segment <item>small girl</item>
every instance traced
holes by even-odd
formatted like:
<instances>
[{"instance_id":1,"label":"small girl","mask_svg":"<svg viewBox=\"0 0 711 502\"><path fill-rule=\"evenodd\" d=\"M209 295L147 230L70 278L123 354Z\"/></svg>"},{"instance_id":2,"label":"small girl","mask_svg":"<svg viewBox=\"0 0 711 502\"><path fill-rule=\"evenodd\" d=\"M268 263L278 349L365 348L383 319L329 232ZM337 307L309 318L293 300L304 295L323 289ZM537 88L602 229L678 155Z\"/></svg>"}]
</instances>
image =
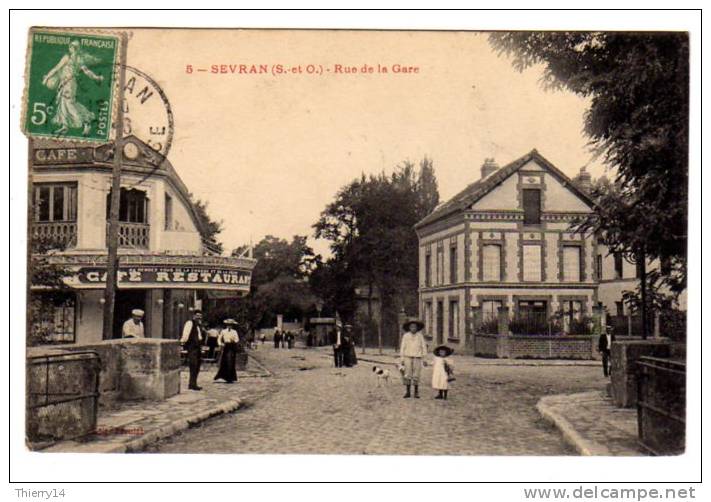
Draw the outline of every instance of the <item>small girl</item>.
<instances>
[{"instance_id":1,"label":"small girl","mask_svg":"<svg viewBox=\"0 0 711 502\"><path fill-rule=\"evenodd\" d=\"M451 348L444 345L440 345L433 350L434 357L432 375L432 385L433 389L438 390L438 394L434 399L442 399L446 400L448 392L449 382L454 380L453 373L453 367L452 362L447 358L454 352Z\"/></svg>"}]
</instances>

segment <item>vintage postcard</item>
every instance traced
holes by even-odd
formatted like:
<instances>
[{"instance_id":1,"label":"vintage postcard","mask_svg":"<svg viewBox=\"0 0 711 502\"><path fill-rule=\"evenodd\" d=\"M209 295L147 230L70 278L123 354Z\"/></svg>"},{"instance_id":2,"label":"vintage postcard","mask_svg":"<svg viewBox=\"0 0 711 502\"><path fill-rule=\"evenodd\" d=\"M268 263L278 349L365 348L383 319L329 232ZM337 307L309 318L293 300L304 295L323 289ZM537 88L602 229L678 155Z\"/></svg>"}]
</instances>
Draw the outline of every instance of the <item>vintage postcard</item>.
<instances>
[{"instance_id":1,"label":"vintage postcard","mask_svg":"<svg viewBox=\"0 0 711 502\"><path fill-rule=\"evenodd\" d=\"M689 33L680 31L437 31L141 28L37 26L28 30L21 128L29 144L28 272L26 354L26 448L36 453L186 453L453 456L671 456L686 452L687 236L689 169Z\"/></svg>"}]
</instances>

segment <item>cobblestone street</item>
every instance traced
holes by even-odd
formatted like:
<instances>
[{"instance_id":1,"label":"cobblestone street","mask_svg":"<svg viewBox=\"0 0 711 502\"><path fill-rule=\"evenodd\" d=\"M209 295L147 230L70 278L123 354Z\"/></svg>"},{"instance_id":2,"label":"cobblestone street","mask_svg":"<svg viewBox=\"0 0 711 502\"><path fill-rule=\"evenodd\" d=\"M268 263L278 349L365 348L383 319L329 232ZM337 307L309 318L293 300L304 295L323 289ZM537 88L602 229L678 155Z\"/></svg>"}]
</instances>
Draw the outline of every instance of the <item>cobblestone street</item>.
<instances>
[{"instance_id":1,"label":"cobblestone street","mask_svg":"<svg viewBox=\"0 0 711 502\"><path fill-rule=\"evenodd\" d=\"M173 453L293 453L500 455L574 455L557 431L540 417L534 406L543 395L589 391L603 388L606 382L597 366L506 366L474 364L472 358L458 358L457 376L447 401L434 400L429 381L431 374L429 368L423 369L422 399L402 399L403 388L394 367L389 366L394 375L389 385L378 388L372 370L373 362L361 361L357 367L336 369L324 349L277 350L264 345L252 353L274 374L270 377L244 378L232 385L211 382L215 369L208 365L201 374L200 382L208 392L240 399L244 405L238 412L212 419L151 447L147 451Z\"/></svg>"}]
</instances>

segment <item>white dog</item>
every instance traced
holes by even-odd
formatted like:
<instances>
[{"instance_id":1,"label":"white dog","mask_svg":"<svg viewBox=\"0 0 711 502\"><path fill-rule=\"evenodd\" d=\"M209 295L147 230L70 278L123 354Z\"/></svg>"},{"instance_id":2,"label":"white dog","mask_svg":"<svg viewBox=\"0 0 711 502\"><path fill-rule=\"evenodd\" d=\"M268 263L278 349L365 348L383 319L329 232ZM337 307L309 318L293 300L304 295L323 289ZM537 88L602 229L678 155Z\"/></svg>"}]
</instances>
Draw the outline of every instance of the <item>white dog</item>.
<instances>
[{"instance_id":1,"label":"white dog","mask_svg":"<svg viewBox=\"0 0 711 502\"><path fill-rule=\"evenodd\" d=\"M372 371L376 375L377 381L378 388L384 384L388 384L391 374L389 370L377 366L373 366Z\"/></svg>"}]
</instances>

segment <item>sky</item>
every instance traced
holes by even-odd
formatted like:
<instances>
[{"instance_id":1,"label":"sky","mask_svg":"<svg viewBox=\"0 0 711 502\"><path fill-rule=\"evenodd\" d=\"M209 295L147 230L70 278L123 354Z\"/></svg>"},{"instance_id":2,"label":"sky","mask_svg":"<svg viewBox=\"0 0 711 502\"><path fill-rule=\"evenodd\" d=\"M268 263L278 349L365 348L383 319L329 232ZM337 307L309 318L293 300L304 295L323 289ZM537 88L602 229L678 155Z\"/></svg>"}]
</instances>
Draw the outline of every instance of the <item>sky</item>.
<instances>
[{"instance_id":1,"label":"sky","mask_svg":"<svg viewBox=\"0 0 711 502\"><path fill-rule=\"evenodd\" d=\"M584 164L595 178L604 173L604 166L593 158L582 130L587 101L569 92L544 90L540 83L541 67L517 73L508 58L497 56L488 43L488 34L472 32L425 32L234 30L138 30L134 31L129 42L128 64L148 74L161 86L171 104L175 125L173 145L167 156L192 193L208 203L212 219L223 220L224 231L218 236L228 251L244 243L255 242L269 234L289 239L294 235L308 235L316 251L327 255L329 243L314 241L312 226L338 189L363 173L390 172L406 159L417 163L424 156L432 157L443 201L480 177L480 164L491 156L502 166L535 148L572 178ZM239 65L266 65L267 73L239 74ZM417 72L393 73L393 65L417 68ZM275 64L289 72L274 75ZM356 73L344 73L347 67L355 67ZM387 68L389 73L379 73L378 66ZM374 70L362 72L365 64Z\"/></svg>"}]
</instances>

